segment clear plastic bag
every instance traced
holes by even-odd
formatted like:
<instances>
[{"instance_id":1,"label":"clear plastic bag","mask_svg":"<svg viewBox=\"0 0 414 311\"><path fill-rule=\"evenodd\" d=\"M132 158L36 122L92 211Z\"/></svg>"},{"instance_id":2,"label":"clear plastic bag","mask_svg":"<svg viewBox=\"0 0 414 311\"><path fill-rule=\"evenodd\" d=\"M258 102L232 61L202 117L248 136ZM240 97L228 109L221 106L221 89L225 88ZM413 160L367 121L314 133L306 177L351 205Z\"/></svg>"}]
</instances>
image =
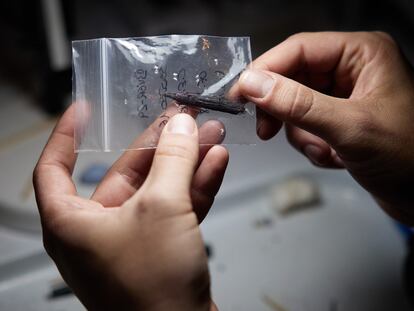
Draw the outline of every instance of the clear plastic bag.
<instances>
[{"instance_id":1,"label":"clear plastic bag","mask_svg":"<svg viewBox=\"0 0 414 311\"><path fill-rule=\"evenodd\" d=\"M161 129L173 114L183 112L190 113L196 118L198 126L208 128L200 139L200 144L213 144L221 142L225 144L252 144L255 140L255 109L251 103L245 103L238 99L230 99L228 93L240 74L251 62L250 42L248 37L223 37L188 35L167 35L165 36L115 39L109 38L76 41L72 42L73 58L73 99L76 106L75 151L115 151L119 150L152 148L156 147ZM209 99L213 98L220 107L234 104L243 106L242 113L234 114L204 107L184 106L168 97L168 94L191 94ZM214 127L219 134L211 133Z\"/></svg>"}]
</instances>

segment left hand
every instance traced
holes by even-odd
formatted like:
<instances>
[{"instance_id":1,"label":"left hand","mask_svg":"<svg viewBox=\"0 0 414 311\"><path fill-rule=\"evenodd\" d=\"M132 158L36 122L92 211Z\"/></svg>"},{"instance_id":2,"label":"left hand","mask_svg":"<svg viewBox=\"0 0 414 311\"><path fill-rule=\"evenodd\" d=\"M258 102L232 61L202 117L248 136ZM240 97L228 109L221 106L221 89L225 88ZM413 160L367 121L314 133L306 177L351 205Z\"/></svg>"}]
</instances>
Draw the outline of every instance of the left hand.
<instances>
[{"instance_id":1,"label":"left hand","mask_svg":"<svg viewBox=\"0 0 414 311\"><path fill-rule=\"evenodd\" d=\"M189 115L182 114L172 117L163 130L155 154L153 150L127 151L113 165L90 199L79 197L71 177L76 158L73 148L74 109L72 105L66 112L54 130L43 152L34 172L34 186L42 223L45 248L56 264L64 279L88 309L190 310L210 310L216 308L211 300L207 258L198 224L206 215L220 186L228 160L228 152L221 146L199 149L199 137L211 135L212 129L207 123L198 130L194 121ZM150 128L139 140L155 133L154 128Z\"/></svg>"}]
</instances>

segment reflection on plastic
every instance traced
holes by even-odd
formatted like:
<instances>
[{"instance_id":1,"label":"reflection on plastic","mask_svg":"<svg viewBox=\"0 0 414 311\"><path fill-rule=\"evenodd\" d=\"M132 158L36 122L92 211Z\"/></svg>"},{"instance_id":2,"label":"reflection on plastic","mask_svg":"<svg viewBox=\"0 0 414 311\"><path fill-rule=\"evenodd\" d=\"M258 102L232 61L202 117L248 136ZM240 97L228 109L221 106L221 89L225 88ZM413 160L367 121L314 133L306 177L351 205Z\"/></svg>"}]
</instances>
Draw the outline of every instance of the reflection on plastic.
<instances>
[{"instance_id":1,"label":"reflection on plastic","mask_svg":"<svg viewBox=\"0 0 414 311\"><path fill-rule=\"evenodd\" d=\"M199 126L210 120L219 120L226 128L225 144L252 144L255 140L255 110L251 103L228 101L227 94L242 72L251 62L250 42L248 37L220 37L189 35L171 35L166 36L118 39L104 38L72 42L73 56L73 99L76 105L75 151L104 151L153 148L157 145L159 133L171 115L191 111ZM197 105L199 109L183 109L182 103L193 107L190 102L175 102L170 94L192 94L203 101L204 106ZM215 144L214 140L203 144Z\"/></svg>"}]
</instances>

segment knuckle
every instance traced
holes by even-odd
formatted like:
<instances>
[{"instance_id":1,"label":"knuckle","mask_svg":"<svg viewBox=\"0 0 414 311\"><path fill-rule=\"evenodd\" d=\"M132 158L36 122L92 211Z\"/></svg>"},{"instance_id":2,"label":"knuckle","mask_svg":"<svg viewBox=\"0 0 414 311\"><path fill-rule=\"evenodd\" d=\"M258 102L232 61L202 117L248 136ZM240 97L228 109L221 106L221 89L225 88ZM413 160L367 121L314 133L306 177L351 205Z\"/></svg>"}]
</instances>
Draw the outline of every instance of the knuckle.
<instances>
[{"instance_id":1,"label":"knuckle","mask_svg":"<svg viewBox=\"0 0 414 311\"><path fill-rule=\"evenodd\" d=\"M391 35L385 32L379 31L374 31L370 32L363 32L359 33L359 37L360 41L366 44L370 47L375 47L376 49L375 50L379 48L386 49L394 49L398 46L397 45L395 41Z\"/></svg>"},{"instance_id":2,"label":"knuckle","mask_svg":"<svg viewBox=\"0 0 414 311\"><path fill-rule=\"evenodd\" d=\"M377 39L377 35L376 32L370 31L360 31L355 33L359 38L361 40L368 40ZM351 32L350 34L352 35L353 33Z\"/></svg>"},{"instance_id":3,"label":"knuckle","mask_svg":"<svg viewBox=\"0 0 414 311\"><path fill-rule=\"evenodd\" d=\"M175 201L178 194L169 191L160 187L154 185L149 187L141 194L138 204L144 213L147 209L153 206L167 206L171 204Z\"/></svg>"},{"instance_id":4,"label":"knuckle","mask_svg":"<svg viewBox=\"0 0 414 311\"><path fill-rule=\"evenodd\" d=\"M166 143L167 144L160 145L157 149L156 156L159 157L175 158L180 159L186 160L193 159L194 157L195 151L187 145L182 144Z\"/></svg>"},{"instance_id":5,"label":"knuckle","mask_svg":"<svg viewBox=\"0 0 414 311\"><path fill-rule=\"evenodd\" d=\"M286 99L282 101L287 103L285 113L287 118L291 120L299 121L306 117L307 113L312 109L313 101L313 92L305 86L299 84L290 88L292 89L284 91L282 94Z\"/></svg>"},{"instance_id":6,"label":"knuckle","mask_svg":"<svg viewBox=\"0 0 414 311\"><path fill-rule=\"evenodd\" d=\"M141 211L142 213L146 213L148 208L148 207L162 203L168 200L165 196L162 191L158 191L154 188L156 187L151 187L142 193L138 202L138 207Z\"/></svg>"},{"instance_id":7,"label":"knuckle","mask_svg":"<svg viewBox=\"0 0 414 311\"><path fill-rule=\"evenodd\" d=\"M385 42L389 44L390 45L396 45L396 43L394 39L389 33L381 31L376 31L372 33L375 37L377 39Z\"/></svg>"},{"instance_id":8,"label":"knuckle","mask_svg":"<svg viewBox=\"0 0 414 311\"><path fill-rule=\"evenodd\" d=\"M291 35L286 39L289 41L295 41L303 39L303 37L307 36L308 35L310 34L307 32L298 32L300 33L296 33Z\"/></svg>"},{"instance_id":9,"label":"knuckle","mask_svg":"<svg viewBox=\"0 0 414 311\"><path fill-rule=\"evenodd\" d=\"M374 31L376 32L363 32L351 33L352 37L352 40L356 40L355 41L354 53L350 53L350 58L349 63L356 65L361 66L361 61L362 59L362 64L366 64L374 59L378 59L382 62L389 59L394 57L399 54L399 50L398 46L392 37L388 34L384 32Z\"/></svg>"},{"instance_id":10,"label":"knuckle","mask_svg":"<svg viewBox=\"0 0 414 311\"><path fill-rule=\"evenodd\" d=\"M182 211L180 207L185 208L191 208L191 199L189 194L183 195L185 194L172 193L163 189L159 189L154 186L147 189L141 194L139 199L136 205L136 211L139 217L153 217L157 218L172 215L176 212Z\"/></svg>"}]
</instances>

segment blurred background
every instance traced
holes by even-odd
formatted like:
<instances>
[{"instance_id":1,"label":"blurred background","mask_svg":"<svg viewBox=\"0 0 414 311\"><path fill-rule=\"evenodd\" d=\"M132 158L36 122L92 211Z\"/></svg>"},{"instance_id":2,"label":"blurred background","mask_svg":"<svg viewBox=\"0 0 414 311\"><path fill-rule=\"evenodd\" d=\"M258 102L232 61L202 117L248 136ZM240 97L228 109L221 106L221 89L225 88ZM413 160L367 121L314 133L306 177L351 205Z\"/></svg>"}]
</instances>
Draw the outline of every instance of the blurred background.
<instances>
[{"instance_id":1,"label":"blurred background","mask_svg":"<svg viewBox=\"0 0 414 311\"><path fill-rule=\"evenodd\" d=\"M200 34L224 36L250 36L254 58L296 32L333 31L383 30L393 35L410 63L414 62L414 3L410 0L313 1L295 0L159 0L145 1L119 0L115 1L3 0L0 4L0 190L0 310L81 310L82 306L65 286L42 248L40 229L31 182L31 172L57 117L71 101L71 40L103 37L128 37L167 34ZM213 296L221 310L409 310L411 231L392 221L377 208L368 194L361 190L345 172L324 172L314 168L290 147L282 133L268 143L259 142L254 146L230 146L231 162L221 191L210 216L203 225L203 232L210 254L210 267L213 283ZM288 217L283 217L273 210L270 192L292 176L304 176L319 188L319 208L302 211ZM95 181L85 180L85 172L99 177L119 154L81 154L74 176L80 193L86 196L93 191Z\"/></svg>"},{"instance_id":2,"label":"blurred background","mask_svg":"<svg viewBox=\"0 0 414 311\"><path fill-rule=\"evenodd\" d=\"M104 37L118 37L145 36L176 33L181 34L211 34L223 36L251 36L253 56L255 57L295 33L305 31L317 31L332 30L345 31L368 30L383 30L393 35L409 59L413 60L414 46L412 36L414 25L414 7L411 0L392 0L334 1L323 0L309 1L299 0L285 1L263 0L220 1L216 0L169 0L141 1L120 0L116 1L56 1L48 0L27 2L19 0L15 1L3 1L0 5L0 29L3 41L0 53L0 76L6 83L14 85L31 98L47 112L55 113L61 111L71 87L70 81L71 67L70 40Z\"/></svg>"}]
</instances>

